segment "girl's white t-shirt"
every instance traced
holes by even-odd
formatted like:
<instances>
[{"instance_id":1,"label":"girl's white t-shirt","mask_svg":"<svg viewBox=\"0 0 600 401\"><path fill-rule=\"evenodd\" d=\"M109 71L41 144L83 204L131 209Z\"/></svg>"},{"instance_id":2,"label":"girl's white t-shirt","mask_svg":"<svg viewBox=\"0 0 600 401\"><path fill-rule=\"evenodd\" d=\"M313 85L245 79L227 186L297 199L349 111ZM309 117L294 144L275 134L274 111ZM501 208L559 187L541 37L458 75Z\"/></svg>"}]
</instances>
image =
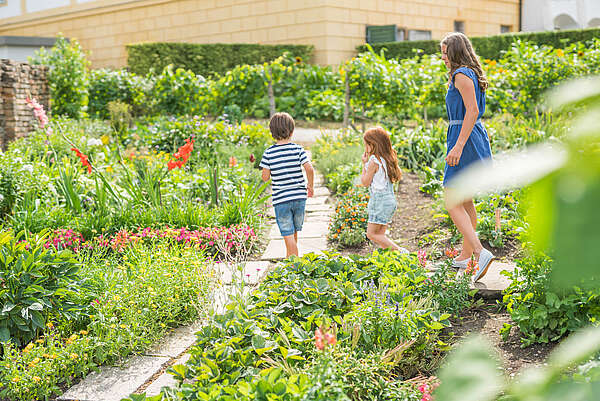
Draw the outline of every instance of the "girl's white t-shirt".
<instances>
[{"instance_id":1,"label":"girl's white t-shirt","mask_svg":"<svg viewBox=\"0 0 600 401\"><path fill-rule=\"evenodd\" d=\"M386 161L382 158L380 162L375 155L371 155L367 163L367 167L372 162L376 163L379 167L372 180L370 187L372 190L381 191L387 189L388 182Z\"/></svg>"}]
</instances>

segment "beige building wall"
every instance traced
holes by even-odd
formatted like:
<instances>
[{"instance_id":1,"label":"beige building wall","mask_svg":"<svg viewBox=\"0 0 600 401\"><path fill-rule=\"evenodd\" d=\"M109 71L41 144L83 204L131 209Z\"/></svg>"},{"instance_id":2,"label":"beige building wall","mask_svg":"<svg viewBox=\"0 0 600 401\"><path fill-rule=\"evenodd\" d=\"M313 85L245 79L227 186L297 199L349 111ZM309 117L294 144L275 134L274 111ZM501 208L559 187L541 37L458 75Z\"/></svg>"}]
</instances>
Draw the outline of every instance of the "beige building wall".
<instances>
[{"instance_id":1,"label":"beige building wall","mask_svg":"<svg viewBox=\"0 0 600 401\"><path fill-rule=\"evenodd\" d=\"M395 24L405 29L430 31L434 40L453 30L455 20L464 21L465 34L473 36L499 34L501 25L511 26L513 31L518 30L518 0L121 0L69 0L70 4L33 12L29 11L26 2L32 0L7 0L22 3L20 15L3 18L0 7L0 35L39 36L55 36L59 31L68 37L78 39L84 49L89 52L93 68L126 66L126 44L142 42L243 43L282 44L311 44L315 46L314 62L321 64L338 64L354 55L356 46L364 43L366 25Z\"/></svg>"}]
</instances>

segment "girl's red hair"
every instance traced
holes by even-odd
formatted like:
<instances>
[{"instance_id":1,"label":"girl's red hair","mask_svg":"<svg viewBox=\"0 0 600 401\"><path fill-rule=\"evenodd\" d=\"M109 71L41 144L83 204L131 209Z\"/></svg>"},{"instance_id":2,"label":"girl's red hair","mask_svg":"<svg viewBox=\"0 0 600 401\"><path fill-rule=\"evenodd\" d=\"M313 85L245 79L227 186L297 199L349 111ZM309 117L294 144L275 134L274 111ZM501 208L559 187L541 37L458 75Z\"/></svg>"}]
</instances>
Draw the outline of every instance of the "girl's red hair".
<instances>
[{"instance_id":1,"label":"girl's red hair","mask_svg":"<svg viewBox=\"0 0 600 401\"><path fill-rule=\"evenodd\" d=\"M379 160L384 159L386 163L388 177L392 183L399 181L402 175L401 171L398 165L397 153L392 147L389 134L381 127L375 127L367 130L363 136L364 142L371 147L372 154L376 156Z\"/></svg>"}]
</instances>

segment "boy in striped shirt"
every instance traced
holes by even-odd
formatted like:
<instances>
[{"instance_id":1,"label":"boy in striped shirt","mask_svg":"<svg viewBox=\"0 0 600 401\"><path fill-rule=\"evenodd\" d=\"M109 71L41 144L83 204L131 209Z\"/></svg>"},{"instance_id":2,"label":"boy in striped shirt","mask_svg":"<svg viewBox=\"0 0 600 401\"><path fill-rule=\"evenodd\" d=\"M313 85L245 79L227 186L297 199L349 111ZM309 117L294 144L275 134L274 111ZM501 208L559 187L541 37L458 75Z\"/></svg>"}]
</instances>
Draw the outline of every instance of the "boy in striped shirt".
<instances>
[{"instance_id":1,"label":"boy in striped shirt","mask_svg":"<svg viewBox=\"0 0 600 401\"><path fill-rule=\"evenodd\" d=\"M291 139L295 126L293 118L288 113L276 113L270 120L269 127L276 144L269 147L264 153L260 165L262 169L262 177L264 181L272 180L272 202L275 210L276 220L286 246L286 253L287 257L294 255L298 256L297 233L302 230L304 218L306 199L313 196L314 170L302 146L292 143ZM305 170L308 184L306 184L302 171L303 166Z\"/></svg>"}]
</instances>

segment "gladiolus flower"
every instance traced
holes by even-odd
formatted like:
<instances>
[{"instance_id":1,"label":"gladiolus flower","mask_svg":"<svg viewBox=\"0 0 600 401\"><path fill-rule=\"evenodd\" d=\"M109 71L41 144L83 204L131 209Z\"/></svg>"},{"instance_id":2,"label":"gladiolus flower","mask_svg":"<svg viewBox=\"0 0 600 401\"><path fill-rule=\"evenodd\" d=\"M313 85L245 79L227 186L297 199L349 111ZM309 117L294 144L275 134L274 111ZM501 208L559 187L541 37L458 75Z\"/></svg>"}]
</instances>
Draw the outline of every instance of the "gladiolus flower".
<instances>
[{"instance_id":1,"label":"gladiolus flower","mask_svg":"<svg viewBox=\"0 0 600 401\"><path fill-rule=\"evenodd\" d=\"M229 167L231 168L235 167L238 163L236 158L233 156L232 155L229 159Z\"/></svg>"},{"instance_id":2,"label":"gladiolus flower","mask_svg":"<svg viewBox=\"0 0 600 401\"><path fill-rule=\"evenodd\" d=\"M325 336L325 338L328 344L331 345L335 345L337 342L336 336L335 335L330 333L326 333Z\"/></svg>"},{"instance_id":3,"label":"gladiolus flower","mask_svg":"<svg viewBox=\"0 0 600 401\"><path fill-rule=\"evenodd\" d=\"M80 150L72 146L71 150L74 151L79 158L83 166L83 167L87 167L88 174L91 174L92 170L91 164L89 162L88 156L84 155Z\"/></svg>"},{"instance_id":4,"label":"gladiolus flower","mask_svg":"<svg viewBox=\"0 0 600 401\"><path fill-rule=\"evenodd\" d=\"M169 160L167 164L168 170L171 170L175 168L179 168L183 167L188 160L193 150L194 138L187 138L185 144L179 148L177 152L173 155L176 160Z\"/></svg>"},{"instance_id":5,"label":"gladiolus flower","mask_svg":"<svg viewBox=\"0 0 600 401\"><path fill-rule=\"evenodd\" d=\"M250 162L252 163L256 160L254 154L250 154L249 159Z\"/></svg>"},{"instance_id":6,"label":"gladiolus flower","mask_svg":"<svg viewBox=\"0 0 600 401\"><path fill-rule=\"evenodd\" d=\"M315 345L318 350L323 350L324 348L324 337L323 333L320 328L319 328L315 330Z\"/></svg>"}]
</instances>

